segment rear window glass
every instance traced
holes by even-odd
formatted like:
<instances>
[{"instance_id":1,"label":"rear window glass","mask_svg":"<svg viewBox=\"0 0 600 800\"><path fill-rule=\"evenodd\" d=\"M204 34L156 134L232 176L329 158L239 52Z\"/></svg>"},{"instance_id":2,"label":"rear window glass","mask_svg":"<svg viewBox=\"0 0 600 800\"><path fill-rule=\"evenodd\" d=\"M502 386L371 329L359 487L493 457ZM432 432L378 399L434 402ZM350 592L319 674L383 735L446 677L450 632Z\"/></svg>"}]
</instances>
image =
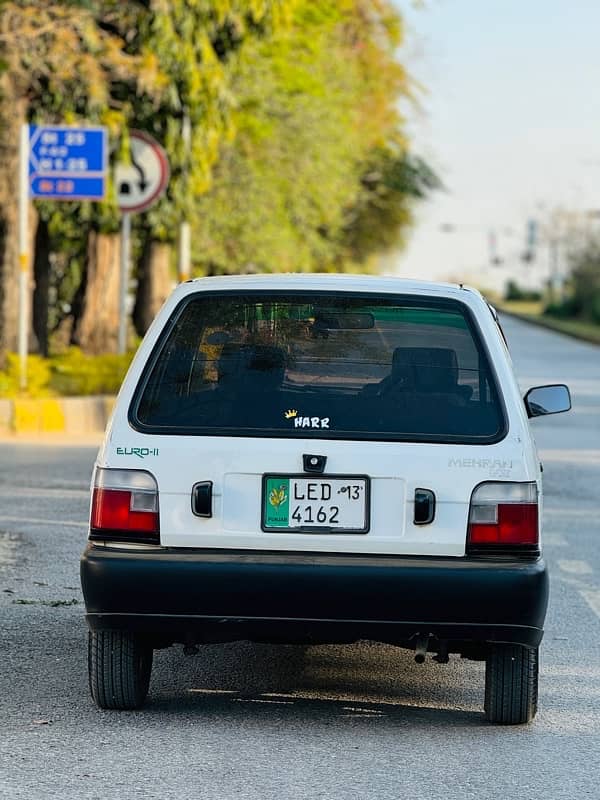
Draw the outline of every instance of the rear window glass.
<instances>
[{"instance_id":1,"label":"rear window glass","mask_svg":"<svg viewBox=\"0 0 600 800\"><path fill-rule=\"evenodd\" d=\"M158 433L184 433L218 435L487 442L501 438L505 422L490 367L477 332L464 306L458 302L405 298L323 294L263 295L229 293L219 295L203 293L183 302L172 319L143 376L132 406L131 422L137 428Z\"/></svg>"}]
</instances>

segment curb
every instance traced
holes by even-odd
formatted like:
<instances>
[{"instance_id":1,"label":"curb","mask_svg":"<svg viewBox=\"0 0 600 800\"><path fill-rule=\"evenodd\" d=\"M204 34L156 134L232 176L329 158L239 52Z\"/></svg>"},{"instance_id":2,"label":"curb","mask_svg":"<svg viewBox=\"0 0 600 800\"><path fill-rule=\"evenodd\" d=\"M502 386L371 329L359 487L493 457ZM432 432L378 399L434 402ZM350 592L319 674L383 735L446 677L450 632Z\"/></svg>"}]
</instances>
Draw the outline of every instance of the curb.
<instances>
[{"instance_id":1,"label":"curb","mask_svg":"<svg viewBox=\"0 0 600 800\"><path fill-rule=\"evenodd\" d=\"M508 316L528 324L546 329L565 336L594 345L600 346L600 327L599 329L598 338L566 329L561 326L560 321L556 321L549 319L531 315L521 314L512 310L508 310L499 305L495 305L497 312L502 315Z\"/></svg>"},{"instance_id":2,"label":"curb","mask_svg":"<svg viewBox=\"0 0 600 800\"><path fill-rule=\"evenodd\" d=\"M89 396L82 397L46 398L32 399L20 398L0 400L0 434L32 436L47 434L65 434L69 436L85 436L91 434L100 434L104 431L113 408L116 398L112 396Z\"/></svg>"}]
</instances>

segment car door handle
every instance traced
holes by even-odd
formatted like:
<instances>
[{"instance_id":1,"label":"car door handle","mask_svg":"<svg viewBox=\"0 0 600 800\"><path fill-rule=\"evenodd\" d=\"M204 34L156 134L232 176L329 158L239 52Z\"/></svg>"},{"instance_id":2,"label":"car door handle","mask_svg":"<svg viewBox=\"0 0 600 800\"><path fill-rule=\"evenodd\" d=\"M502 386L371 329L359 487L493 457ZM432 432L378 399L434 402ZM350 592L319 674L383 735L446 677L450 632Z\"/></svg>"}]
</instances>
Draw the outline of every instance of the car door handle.
<instances>
[{"instance_id":1,"label":"car door handle","mask_svg":"<svg viewBox=\"0 0 600 800\"><path fill-rule=\"evenodd\" d=\"M212 517L212 501L213 485L212 481L203 481L195 484L192 489L192 498L191 502L193 514L200 517L207 518Z\"/></svg>"},{"instance_id":2,"label":"car door handle","mask_svg":"<svg viewBox=\"0 0 600 800\"><path fill-rule=\"evenodd\" d=\"M434 519L436 502L434 492L428 489L421 489L419 488L415 490L414 503L414 525L423 525L430 524Z\"/></svg>"}]
</instances>

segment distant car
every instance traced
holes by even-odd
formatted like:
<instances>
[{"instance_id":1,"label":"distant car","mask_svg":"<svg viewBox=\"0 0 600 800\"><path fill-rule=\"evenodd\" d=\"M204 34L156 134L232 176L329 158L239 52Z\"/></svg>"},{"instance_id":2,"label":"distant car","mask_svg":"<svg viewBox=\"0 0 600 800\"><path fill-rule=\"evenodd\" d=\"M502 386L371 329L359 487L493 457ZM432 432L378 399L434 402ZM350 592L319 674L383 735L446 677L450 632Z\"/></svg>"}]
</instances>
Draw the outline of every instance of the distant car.
<instances>
[{"instance_id":1,"label":"distant car","mask_svg":"<svg viewBox=\"0 0 600 800\"><path fill-rule=\"evenodd\" d=\"M178 286L144 339L124 383L94 470L89 537L81 567L89 633L89 678L93 698L100 708L139 708L148 692L153 650L181 642L191 652L201 644L245 639L262 642L339 643L370 639L412 649L419 663L429 654L445 663L451 653L486 662L484 713L491 722L515 724L532 720L537 708L538 656L547 604L548 580L540 539L541 474L527 417L568 410L570 395L565 385L533 388L522 400L503 337L492 311L479 293L467 288L372 277L299 275L205 278Z\"/></svg>"}]
</instances>

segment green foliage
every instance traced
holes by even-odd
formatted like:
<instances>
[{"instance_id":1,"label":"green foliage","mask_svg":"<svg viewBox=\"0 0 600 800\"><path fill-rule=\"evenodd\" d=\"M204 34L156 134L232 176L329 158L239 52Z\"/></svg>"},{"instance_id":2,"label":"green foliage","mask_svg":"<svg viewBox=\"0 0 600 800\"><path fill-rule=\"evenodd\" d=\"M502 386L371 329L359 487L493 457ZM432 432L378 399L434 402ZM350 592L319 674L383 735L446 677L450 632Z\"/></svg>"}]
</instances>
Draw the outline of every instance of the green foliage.
<instances>
[{"instance_id":1,"label":"green foliage","mask_svg":"<svg viewBox=\"0 0 600 800\"><path fill-rule=\"evenodd\" d=\"M362 168L359 191L354 205L347 209L343 232L343 244L346 257L353 263L365 263L370 257L399 246L403 243L403 235L412 222L412 204L414 200L422 199L431 191L441 187L438 178L422 160L408 154L404 148L394 144L375 148Z\"/></svg>"},{"instance_id":2,"label":"green foliage","mask_svg":"<svg viewBox=\"0 0 600 800\"><path fill-rule=\"evenodd\" d=\"M574 318L600 324L600 240L591 239L580 248L572 253L570 259L571 271L568 283L568 295L559 302L550 303L545 310L547 314L563 318Z\"/></svg>"},{"instance_id":3,"label":"green foliage","mask_svg":"<svg viewBox=\"0 0 600 800\"><path fill-rule=\"evenodd\" d=\"M504 300L509 301L529 301L533 302L542 300L541 291L524 289L514 280L509 280L506 287Z\"/></svg>"},{"instance_id":4,"label":"green foliage","mask_svg":"<svg viewBox=\"0 0 600 800\"><path fill-rule=\"evenodd\" d=\"M573 256L571 262L572 269L570 279L572 287L572 299L575 315L581 318L600 323L600 241L592 240L580 251Z\"/></svg>"},{"instance_id":5,"label":"green foliage","mask_svg":"<svg viewBox=\"0 0 600 800\"><path fill-rule=\"evenodd\" d=\"M55 395L77 396L86 395L116 394L131 362L134 353L128 353L123 355L107 354L96 356L87 356L77 348L70 348L65 354L48 359L33 355L28 356L27 369L28 385L26 395L34 398ZM14 397L20 394L19 385L19 360L16 354L8 353L6 357L6 368L0 372L0 397Z\"/></svg>"},{"instance_id":6,"label":"green foliage","mask_svg":"<svg viewBox=\"0 0 600 800\"><path fill-rule=\"evenodd\" d=\"M129 367L133 354L129 353L123 355L107 354L96 356L88 356L84 354L78 348L72 347L65 354L51 358L51 378L48 384L52 390L61 395L85 395L116 394Z\"/></svg>"},{"instance_id":7,"label":"green foliage","mask_svg":"<svg viewBox=\"0 0 600 800\"><path fill-rule=\"evenodd\" d=\"M166 148L172 173L167 193L150 211L134 219L134 243L150 238L174 243L182 218L193 223L193 259L197 274L261 271L373 270L378 253L399 245L412 219L412 204L439 185L430 168L410 152L400 109L411 101L412 85L396 56L403 37L402 19L392 0L61 0L7 0L2 7L9 37L0 32L0 60L8 66L2 74L6 115L17 97L29 97L29 117L33 122L99 122L109 127L113 162L127 157L129 129L136 128L149 132ZM67 313L84 276L88 231L115 232L119 224L113 185L104 203L38 203L39 212L49 225L51 239L50 328L55 329ZM191 123L189 146L181 135L185 118Z\"/></svg>"},{"instance_id":8,"label":"green foliage","mask_svg":"<svg viewBox=\"0 0 600 800\"><path fill-rule=\"evenodd\" d=\"M28 389L27 394L31 397L42 397L50 394L48 385L51 377L51 370L49 362L40 356L30 355L27 360ZM0 397L14 397L20 394L19 382L20 372L20 365L19 356L14 353L6 353L6 365L4 370L0 372Z\"/></svg>"},{"instance_id":9,"label":"green foliage","mask_svg":"<svg viewBox=\"0 0 600 800\"><path fill-rule=\"evenodd\" d=\"M230 60L232 90L238 102L235 117L236 139L222 147L210 191L197 202L193 222L194 261L200 274L301 270L305 271L368 268L370 257L398 244L403 230L411 221L411 202L438 185L435 177L424 163L408 155L396 102L410 93L406 75L393 56L401 34L400 19L387 3L358 0L298 0L291 24L265 39L254 39Z\"/></svg>"}]
</instances>

